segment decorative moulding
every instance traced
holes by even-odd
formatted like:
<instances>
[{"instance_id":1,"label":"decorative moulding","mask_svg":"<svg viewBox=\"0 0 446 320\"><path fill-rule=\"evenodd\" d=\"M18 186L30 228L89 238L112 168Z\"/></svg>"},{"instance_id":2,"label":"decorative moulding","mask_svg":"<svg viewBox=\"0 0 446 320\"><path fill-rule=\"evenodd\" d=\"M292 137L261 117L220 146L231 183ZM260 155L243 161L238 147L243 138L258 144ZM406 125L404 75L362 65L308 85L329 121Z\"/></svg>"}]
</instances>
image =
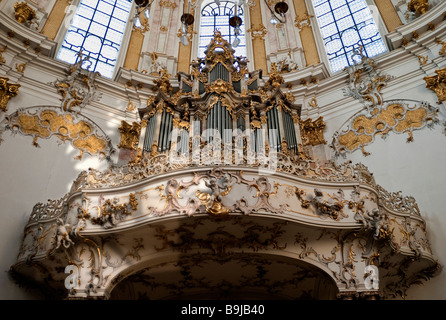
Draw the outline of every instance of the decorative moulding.
<instances>
[{"instance_id":1,"label":"decorative moulding","mask_svg":"<svg viewBox=\"0 0 446 320\"><path fill-rule=\"evenodd\" d=\"M25 229L23 241L16 264L11 268L12 275L21 275L51 290L59 289L62 294L74 298L100 297L107 298L113 288L127 275L154 262L160 254L178 258L178 252L191 259L196 252L220 263L229 255L244 253L244 259L260 254L294 257L294 262L309 262L332 279L340 293L349 290L361 294L376 294L378 288L367 288L364 276L367 265L377 265L387 276L379 280L379 292L386 297L402 294L413 284L436 275L441 268L433 256L425 231L425 223L413 198L387 192L372 181L348 184L332 181L319 186L310 178L291 179L285 175L261 175L248 167L246 171L208 167L194 171L177 170L170 175L153 176L125 189L98 186L103 184L84 171L82 180L74 181L72 190L61 199L35 204ZM57 271L69 264L73 265L78 274L78 281L70 288L63 287L66 274ZM356 166L355 172L365 174L364 168Z\"/></svg>"},{"instance_id":2,"label":"decorative moulding","mask_svg":"<svg viewBox=\"0 0 446 320\"><path fill-rule=\"evenodd\" d=\"M24 40L28 43L31 48L37 49L39 54L50 57L54 56L57 45L57 42L50 40L45 36L36 31L29 28L19 23L2 11L0 11L0 30L4 31L6 35L7 34L13 35L9 41L14 42L14 40L18 40L20 43L19 47L23 47ZM9 47L13 47L12 44L8 44Z\"/></svg>"},{"instance_id":3,"label":"decorative moulding","mask_svg":"<svg viewBox=\"0 0 446 320\"><path fill-rule=\"evenodd\" d=\"M17 84L9 83L9 78L5 77L0 77L0 111L6 112L7 110L7 104L10 99L18 94L19 90L20 84Z\"/></svg>"},{"instance_id":4,"label":"decorative moulding","mask_svg":"<svg viewBox=\"0 0 446 320\"><path fill-rule=\"evenodd\" d=\"M387 101L382 105L366 110L360 111L351 117L346 124L344 124L340 130L335 132L331 146L334 150L336 156L342 155L342 156L360 149L365 156L371 154L363 148L373 142L378 135L384 138L391 132L398 133L408 133L407 143L413 141L413 131L421 129L425 127L430 127L439 122L437 114L438 108L433 107L425 102L418 103L413 101L401 100L394 100L392 101Z\"/></svg>"},{"instance_id":5,"label":"decorative moulding","mask_svg":"<svg viewBox=\"0 0 446 320\"><path fill-rule=\"evenodd\" d=\"M425 77L423 79L426 83L426 88L427 88L433 91L436 95L438 99L438 103L440 103L446 100L446 68L442 68L444 69L439 69L435 70L436 75Z\"/></svg>"},{"instance_id":6,"label":"decorative moulding","mask_svg":"<svg viewBox=\"0 0 446 320\"><path fill-rule=\"evenodd\" d=\"M36 140L40 139L48 139L54 137L58 138L60 142L64 142L69 141L80 153L74 158L81 160L84 153L103 158L109 158L114 148L111 146L110 139L96 124L87 118L78 114L62 112L57 107L31 107L26 109L20 109L14 113L5 117L0 128L0 137L6 130L10 130L14 134L19 133L32 136L33 140L32 144L36 147L40 147Z\"/></svg>"}]
</instances>

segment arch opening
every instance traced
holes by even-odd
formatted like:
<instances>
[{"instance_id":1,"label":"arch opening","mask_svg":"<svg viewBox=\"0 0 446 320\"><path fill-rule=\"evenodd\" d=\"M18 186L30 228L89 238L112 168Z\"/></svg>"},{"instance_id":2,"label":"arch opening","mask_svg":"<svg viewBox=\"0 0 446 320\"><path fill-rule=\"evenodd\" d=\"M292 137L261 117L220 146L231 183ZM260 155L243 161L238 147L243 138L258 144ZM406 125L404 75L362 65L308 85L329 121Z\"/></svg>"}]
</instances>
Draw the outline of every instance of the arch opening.
<instances>
[{"instance_id":1,"label":"arch opening","mask_svg":"<svg viewBox=\"0 0 446 320\"><path fill-rule=\"evenodd\" d=\"M112 290L110 296L110 300L255 300L332 300L337 299L338 289L334 280L321 269L316 266L300 260L289 257L270 254L239 252L222 256L206 253L199 253L177 256L173 259L142 267L120 281Z\"/></svg>"}]
</instances>

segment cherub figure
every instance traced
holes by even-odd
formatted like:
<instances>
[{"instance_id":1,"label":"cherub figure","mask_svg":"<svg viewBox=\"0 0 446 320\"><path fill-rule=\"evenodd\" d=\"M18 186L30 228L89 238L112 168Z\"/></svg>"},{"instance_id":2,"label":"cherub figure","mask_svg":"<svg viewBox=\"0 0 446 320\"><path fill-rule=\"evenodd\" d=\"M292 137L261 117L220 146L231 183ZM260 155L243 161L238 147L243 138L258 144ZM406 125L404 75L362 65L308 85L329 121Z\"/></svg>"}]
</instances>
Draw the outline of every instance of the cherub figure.
<instances>
[{"instance_id":1,"label":"cherub figure","mask_svg":"<svg viewBox=\"0 0 446 320\"><path fill-rule=\"evenodd\" d=\"M54 249L58 249L62 244L64 248L68 248L72 243L74 246L74 242L70 239L69 234L70 231L71 233L72 227L70 224L64 224L63 220L59 217L57 220L58 227L57 225L56 242L56 248Z\"/></svg>"}]
</instances>

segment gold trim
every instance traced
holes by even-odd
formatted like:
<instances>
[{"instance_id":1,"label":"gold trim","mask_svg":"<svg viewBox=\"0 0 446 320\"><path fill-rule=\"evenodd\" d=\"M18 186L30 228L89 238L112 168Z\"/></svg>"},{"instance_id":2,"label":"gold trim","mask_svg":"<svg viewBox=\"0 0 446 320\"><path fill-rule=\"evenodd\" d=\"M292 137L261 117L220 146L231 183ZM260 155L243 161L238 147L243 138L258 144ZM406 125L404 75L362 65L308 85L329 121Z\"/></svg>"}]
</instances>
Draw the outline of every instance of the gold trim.
<instances>
[{"instance_id":1,"label":"gold trim","mask_svg":"<svg viewBox=\"0 0 446 320\"><path fill-rule=\"evenodd\" d=\"M141 127L141 124L134 122L131 125L124 121L123 122L122 120L121 125L118 129L121 135L121 140L119 146L118 144L118 148L123 148L132 150L136 150L138 146Z\"/></svg>"},{"instance_id":2,"label":"gold trim","mask_svg":"<svg viewBox=\"0 0 446 320\"><path fill-rule=\"evenodd\" d=\"M397 13L395 8L391 0L382 0L378 1L375 1L375 5L377 6L379 12L382 19L383 20L388 32L392 32L398 27L402 25L401 19L400 18Z\"/></svg>"},{"instance_id":3,"label":"gold trim","mask_svg":"<svg viewBox=\"0 0 446 320\"><path fill-rule=\"evenodd\" d=\"M0 111L6 112L7 110L7 103L9 102L10 98L14 97L18 94L18 90L21 85L20 84L16 84L8 83L9 79L10 78L4 77L0 77Z\"/></svg>"},{"instance_id":4,"label":"gold trim","mask_svg":"<svg viewBox=\"0 0 446 320\"><path fill-rule=\"evenodd\" d=\"M426 88L428 88L436 93L438 100L439 104L440 103L446 100L446 68L442 68L444 69L439 69L435 71L436 75L423 78L426 83Z\"/></svg>"},{"instance_id":5,"label":"gold trim","mask_svg":"<svg viewBox=\"0 0 446 320\"><path fill-rule=\"evenodd\" d=\"M32 19L36 18L36 14L35 10L30 7L26 2L22 2L20 3L16 2L14 5L15 18L18 22L22 24L32 20Z\"/></svg>"},{"instance_id":6,"label":"gold trim","mask_svg":"<svg viewBox=\"0 0 446 320\"><path fill-rule=\"evenodd\" d=\"M325 144L327 143L324 138L323 131L326 125L324 121L322 116L317 119L313 121L311 118L301 122L301 131L303 144L306 146L307 145L315 146L321 144Z\"/></svg>"}]
</instances>

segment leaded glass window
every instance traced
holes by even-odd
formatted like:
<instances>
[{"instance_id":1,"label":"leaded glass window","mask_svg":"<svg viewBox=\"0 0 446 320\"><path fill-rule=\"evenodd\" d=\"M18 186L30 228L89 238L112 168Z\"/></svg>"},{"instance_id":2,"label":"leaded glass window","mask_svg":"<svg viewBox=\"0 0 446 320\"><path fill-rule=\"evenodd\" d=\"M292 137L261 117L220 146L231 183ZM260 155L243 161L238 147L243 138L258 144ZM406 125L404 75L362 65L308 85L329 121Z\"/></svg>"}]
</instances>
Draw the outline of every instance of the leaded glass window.
<instances>
[{"instance_id":1,"label":"leaded glass window","mask_svg":"<svg viewBox=\"0 0 446 320\"><path fill-rule=\"evenodd\" d=\"M232 44L236 37L234 28L229 25L229 18L234 16L235 8L235 2L221 1L219 5L214 2L209 3L202 8L201 12L199 36L199 42L198 57L204 57L204 52L207 46L211 41L213 39L215 30L219 30L225 40ZM235 56L242 56L246 57L246 49L245 28L243 16L243 9L241 6L237 6L238 16L242 18L242 24L240 27L241 32L237 37L240 41L237 47L233 47L235 51Z\"/></svg>"},{"instance_id":2,"label":"leaded glass window","mask_svg":"<svg viewBox=\"0 0 446 320\"><path fill-rule=\"evenodd\" d=\"M113 77L114 70L118 56L132 4L132 0L81 0L61 47L56 58L72 64L76 63L79 58L78 53L82 50L82 56L90 56L90 64L84 66L87 70L99 72L103 76L109 78Z\"/></svg>"},{"instance_id":3,"label":"leaded glass window","mask_svg":"<svg viewBox=\"0 0 446 320\"><path fill-rule=\"evenodd\" d=\"M320 28L320 30L328 57L332 71L335 72L355 63L352 58L354 48L363 47L363 54L369 57L375 56L387 51L387 49L380 35L372 15L365 0L313 0L314 9Z\"/></svg>"}]
</instances>

